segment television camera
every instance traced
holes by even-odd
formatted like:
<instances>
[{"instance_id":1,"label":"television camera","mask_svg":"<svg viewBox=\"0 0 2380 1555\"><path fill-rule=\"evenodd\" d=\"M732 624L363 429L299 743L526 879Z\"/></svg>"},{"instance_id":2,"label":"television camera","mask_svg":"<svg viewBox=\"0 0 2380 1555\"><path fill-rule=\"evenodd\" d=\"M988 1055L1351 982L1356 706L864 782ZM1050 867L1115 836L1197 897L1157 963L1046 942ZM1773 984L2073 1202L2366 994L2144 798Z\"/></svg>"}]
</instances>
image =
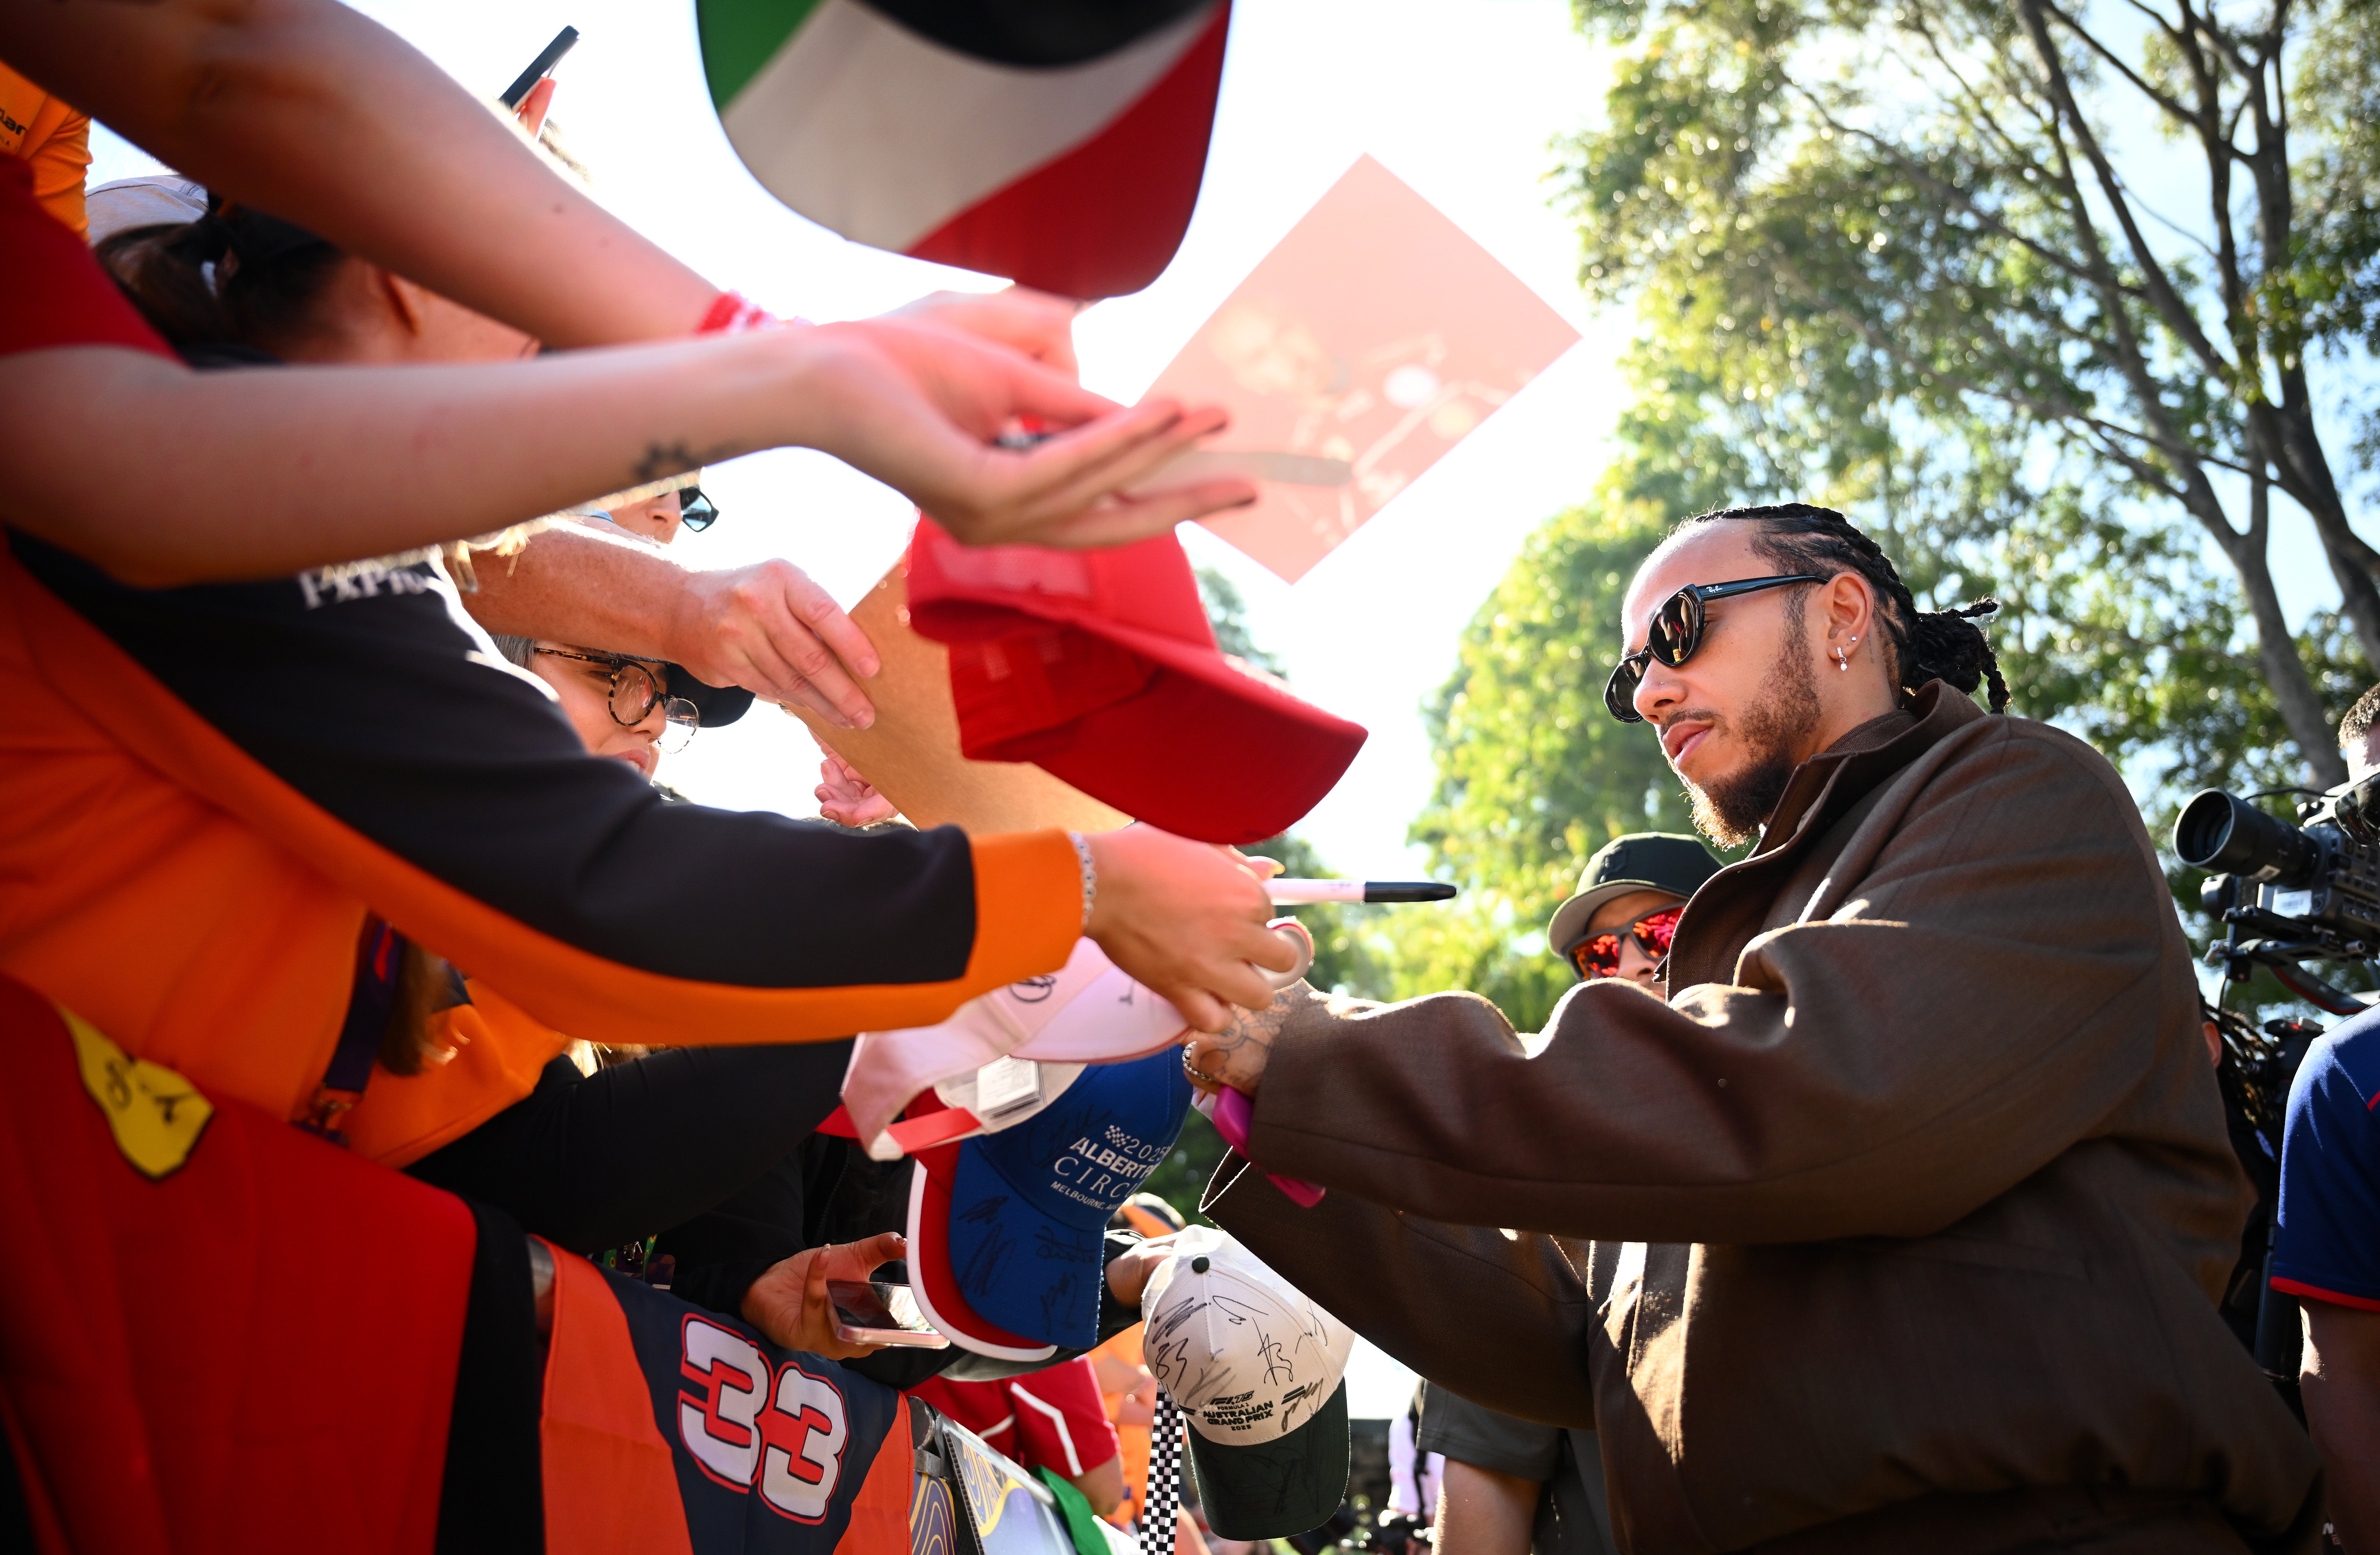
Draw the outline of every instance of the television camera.
<instances>
[{"instance_id":1,"label":"television camera","mask_svg":"<svg viewBox=\"0 0 2380 1555\"><path fill-rule=\"evenodd\" d=\"M2354 1014L2368 1007L2369 999L2337 987L2307 968L2310 962L2367 962L2380 957L2380 772L2301 802L2295 825L2253 807L2252 800L2213 789L2201 791L2185 805L2174 825L2173 849L2184 864L2211 872L2202 890L2202 904L2226 929L2225 938L2208 949L2207 959L2241 982L2260 965L2269 967L2287 989L2331 1014Z\"/></svg>"}]
</instances>

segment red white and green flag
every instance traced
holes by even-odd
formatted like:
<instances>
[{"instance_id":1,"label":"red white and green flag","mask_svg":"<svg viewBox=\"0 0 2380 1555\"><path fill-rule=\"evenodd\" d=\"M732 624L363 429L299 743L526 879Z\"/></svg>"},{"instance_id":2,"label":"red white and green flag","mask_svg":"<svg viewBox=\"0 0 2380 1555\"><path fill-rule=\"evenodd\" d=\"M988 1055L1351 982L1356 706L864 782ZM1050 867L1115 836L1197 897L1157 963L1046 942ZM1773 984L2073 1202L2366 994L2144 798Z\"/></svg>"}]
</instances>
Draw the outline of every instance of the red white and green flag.
<instances>
[{"instance_id":1,"label":"red white and green flag","mask_svg":"<svg viewBox=\"0 0 2380 1555\"><path fill-rule=\"evenodd\" d=\"M697 0L701 43L711 97L733 146L759 182L797 213L856 241L1087 299L1144 287L1168 264L1189 221L1203 174L1229 22L1229 0Z\"/></svg>"}]
</instances>

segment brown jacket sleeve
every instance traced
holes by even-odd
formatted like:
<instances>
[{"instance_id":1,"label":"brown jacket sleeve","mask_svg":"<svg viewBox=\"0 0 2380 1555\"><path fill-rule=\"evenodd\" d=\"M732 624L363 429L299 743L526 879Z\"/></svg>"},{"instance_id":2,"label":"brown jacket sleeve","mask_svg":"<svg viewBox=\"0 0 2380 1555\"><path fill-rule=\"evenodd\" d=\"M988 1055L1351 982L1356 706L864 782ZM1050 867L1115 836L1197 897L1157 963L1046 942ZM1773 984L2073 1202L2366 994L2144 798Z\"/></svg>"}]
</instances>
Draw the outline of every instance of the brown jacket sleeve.
<instances>
[{"instance_id":1,"label":"brown jacket sleeve","mask_svg":"<svg viewBox=\"0 0 2380 1555\"><path fill-rule=\"evenodd\" d=\"M1585 1429L1595 1428L1589 1365L1596 1318L1585 1249L1545 1237L1508 1237L1499 1231L1446 1225L1387 1209L1347 1194L1333 1193L1310 1210L1292 1203L1246 1163L1230 1159L1208 1189L1202 1211L1253 1247L1290 1283L1324 1300L1334 1316L1380 1344L1419 1374L1481 1404L1545 1424Z\"/></svg>"},{"instance_id":2,"label":"brown jacket sleeve","mask_svg":"<svg viewBox=\"0 0 2380 1555\"><path fill-rule=\"evenodd\" d=\"M1737 962L1732 981L1681 989L1670 1004L1618 981L1577 988L1557 1008L1545 1051L1528 1058L1491 1003L1460 992L1339 1013L1317 997L1294 1008L1276 1042L1257 1107L1251 1150L1264 1166L1438 1221L1629 1241L1764 1243L1935 1233L1986 1203L2095 1131L2143 1080L2176 989L2173 911L2138 819L2112 770L2077 743L2040 725L1994 718L1961 731L1839 822L1827 864L1757 893L1776 904ZM1682 953L1706 908L1723 912L1729 876L1763 869L1755 856L1706 885L1680 927ZM2195 1133L2176 1135L2175 1148L2204 1148Z\"/></svg>"}]
</instances>

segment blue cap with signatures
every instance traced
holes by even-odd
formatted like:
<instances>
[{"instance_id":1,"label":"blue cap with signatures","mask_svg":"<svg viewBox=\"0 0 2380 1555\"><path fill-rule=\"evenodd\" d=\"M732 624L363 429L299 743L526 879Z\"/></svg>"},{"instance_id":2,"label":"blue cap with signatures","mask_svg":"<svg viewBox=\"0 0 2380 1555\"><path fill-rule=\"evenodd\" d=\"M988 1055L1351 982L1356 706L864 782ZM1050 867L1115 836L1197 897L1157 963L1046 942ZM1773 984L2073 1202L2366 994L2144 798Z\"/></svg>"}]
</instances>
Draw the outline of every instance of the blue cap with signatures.
<instances>
[{"instance_id":1,"label":"blue cap with signatures","mask_svg":"<svg viewBox=\"0 0 2380 1555\"><path fill-rule=\"evenodd\" d=\"M1142 1059L1088 1067L1057 1101L1014 1127L964 1141L955 1166L946 1233L951 1268L961 1293L981 1317L1015 1334L1070 1348L1089 1349L1096 1343L1104 1232L1111 1218L1163 1160L1180 1134L1192 1093L1177 1051L1171 1047Z\"/></svg>"}]
</instances>

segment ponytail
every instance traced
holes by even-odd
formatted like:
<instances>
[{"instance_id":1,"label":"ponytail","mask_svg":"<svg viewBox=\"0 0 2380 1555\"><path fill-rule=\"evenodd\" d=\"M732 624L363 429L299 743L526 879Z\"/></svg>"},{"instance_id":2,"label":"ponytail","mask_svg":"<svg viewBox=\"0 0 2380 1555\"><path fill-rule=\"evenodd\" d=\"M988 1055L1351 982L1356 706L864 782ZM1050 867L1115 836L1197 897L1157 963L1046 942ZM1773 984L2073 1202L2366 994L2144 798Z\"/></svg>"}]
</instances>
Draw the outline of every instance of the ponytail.
<instances>
[{"instance_id":1,"label":"ponytail","mask_svg":"<svg viewBox=\"0 0 2380 1555\"><path fill-rule=\"evenodd\" d=\"M256 211L218 205L199 221L133 227L112 234L95 247L94 255L146 321L178 350L231 344L273 350L313 331L324 293L346 257L345 251L302 228Z\"/></svg>"},{"instance_id":2,"label":"ponytail","mask_svg":"<svg viewBox=\"0 0 2380 1555\"><path fill-rule=\"evenodd\" d=\"M1997 600L1987 597L1946 611L1917 613L1911 633L1910 671L1903 678L1913 686L1938 678L1963 693L1973 694L1980 684L1989 683L1988 700L1992 712L2004 712L2011 698L1992 647L1973 622L1992 618L2001 607Z\"/></svg>"}]
</instances>

